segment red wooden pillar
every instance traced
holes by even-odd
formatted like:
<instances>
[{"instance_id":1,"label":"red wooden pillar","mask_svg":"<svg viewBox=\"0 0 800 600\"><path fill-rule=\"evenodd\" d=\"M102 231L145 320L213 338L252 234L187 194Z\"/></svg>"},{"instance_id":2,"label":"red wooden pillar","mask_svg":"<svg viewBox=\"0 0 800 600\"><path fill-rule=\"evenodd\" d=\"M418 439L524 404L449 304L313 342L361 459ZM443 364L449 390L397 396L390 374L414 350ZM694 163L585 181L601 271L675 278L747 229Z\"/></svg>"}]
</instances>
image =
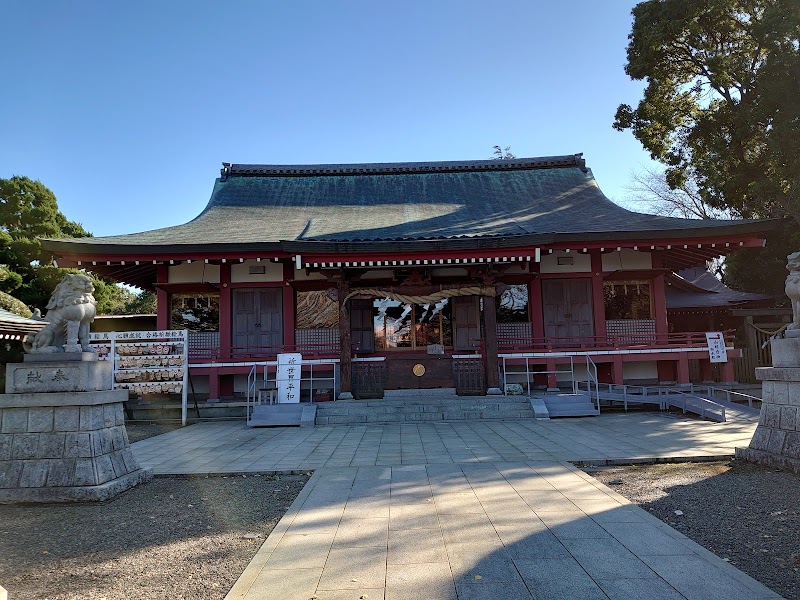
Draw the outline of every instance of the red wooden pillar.
<instances>
[{"instance_id":1,"label":"red wooden pillar","mask_svg":"<svg viewBox=\"0 0 800 600\"><path fill-rule=\"evenodd\" d=\"M613 383L619 385L624 384L624 368L622 355L614 355L613 360Z\"/></svg>"},{"instance_id":2,"label":"red wooden pillar","mask_svg":"<svg viewBox=\"0 0 800 600\"><path fill-rule=\"evenodd\" d=\"M162 264L157 265L156 280L157 318L157 330L164 330L170 329L171 313L171 305L169 293L165 290L158 287L158 283L169 283L168 270L168 265Z\"/></svg>"},{"instance_id":3,"label":"red wooden pillar","mask_svg":"<svg viewBox=\"0 0 800 600\"><path fill-rule=\"evenodd\" d=\"M593 306L595 335L599 340L601 345L605 345L606 328L604 298L603 281L602 254L598 251L594 251L590 253L591 261Z\"/></svg>"},{"instance_id":4,"label":"red wooden pillar","mask_svg":"<svg viewBox=\"0 0 800 600\"><path fill-rule=\"evenodd\" d=\"M735 378L734 365L733 360L729 358L728 362L720 363L721 375L721 382L726 384L730 384L735 383Z\"/></svg>"},{"instance_id":5,"label":"red wooden pillar","mask_svg":"<svg viewBox=\"0 0 800 600\"><path fill-rule=\"evenodd\" d=\"M675 361L671 360L659 360L657 363L658 379L660 383L665 383L675 381L677 381L675 370Z\"/></svg>"},{"instance_id":6,"label":"red wooden pillar","mask_svg":"<svg viewBox=\"0 0 800 600\"><path fill-rule=\"evenodd\" d=\"M541 279L537 277L530 282L529 289L529 317L531 324L533 338L541 340L545 337L543 322L542 293Z\"/></svg>"},{"instance_id":7,"label":"red wooden pillar","mask_svg":"<svg viewBox=\"0 0 800 600\"><path fill-rule=\"evenodd\" d=\"M286 351L295 352L295 324L296 314L295 291L290 282L294 276L294 269L292 263L288 261L283 264L283 279L284 283L283 288L283 342Z\"/></svg>"},{"instance_id":8,"label":"red wooden pillar","mask_svg":"<svg viewBox=\"0 0 800 600\"><path fill-rule=\"evenodd\" d=\"M701 372L701 379L703 383L709 383L713 382L712 365L709 359L702 359L699 361Z\"/></svg>"},{"instance_id":9,"label":"red wooden pillar","mask_svg":"<svg viewBox=\"0 0 800 600\"><path fill-rule=\"evenodd\" d=\"M484 334L484 348L485 352L484 361L486 372L487 393L491 395L498 395L503 393L500 388L498 365L498 347L497 334L496 305L495 296L484 296L482 316L483 320ZM496 286L492 285L490 288L496 292Z\"/></svg>"},{"instance_id":10,"label":"red wooden pillar","mask_svg":"<svg viewBox=\"0 0 800 600\"><path fill-rule=\"evenodd\" d=\"M208 378L209 386L209 400L218 400L220 397L220 380L217 368L210 368Z\"/></svg>"},{"instance_id":11,"label":"red wooden pillar","mask_svg":"<svg viewBox=\"0 0 800 600\"><path fill-rule=\"evenodd\" d=\"M677 370L677 384L690 384L690 379L689 364L688 353L684 352L678 353Z\"/></svg>"},{"instance_id":12,"label":"red wooden pillar","mask_svg":"<svg viewBox=\"0 0 800 600\"><path fill-rule=\"evenodd\" d=\"M232 300L231 277L231 266L228 262L220 263L220 291L219 312L220 316L219 331L220 358L224 360L230 357L232 346ZM234 376L221 376L217 369L211 369L209 375L209 398L214 399L234 395ZM210 395L212 390L216 391L214 395Z\"/></svg>"},{"instance_id":13,"label":"red wooden pillar","mask_svg":"<svg viewBox=\"0 0 800 600\"><path fill-rule=\"evenodd\" d=\"M220 317L219 330L220 358L225 359L230 357L232 344L232 301L231 278L231 266L227 262L220 265L220 290L219 311Z\"/></svg>"},{"instance_id":14,"label":"red wooden pillar","mask_svg":"<svg viewBox=\"0 0 800 600\"><path fill-rule=\"evenodd\" d=\"M349 301L345 300L349 292L349 286L344 282L340 282L338 286L339 320L340 346L340 393L339 398L352 398L352 353L351 328L350 317L348 307Z\"/></svg>"},{"instance_id":15,"label":"red wooden pillar","mask_svg":"<svg viewBox=\"0 0 800 600\"><path fill-rule=\"evenodd\" d=\"M547 381L547 387L548 391L558 391L557 375L552 371L556 371L556 363L554 358L546 358Z\"/></svg>"},{"instance_id":16,"label":"red wooden pillar","mask_svg":"<svg viewBox=\"0 0 800 600\"><path fill-rule=\"evenodd\" d=\"M665 275L661 271L652 281L653 317L655 321L656 334L660 336L665 336L668 332L668 321L666 304L665 285ZM651 252L653 269L658 269L663 268L663 259L661 253L657 252Z\"/></svg>"},{"instance_id":17,"label":"red wooden pillar","mask_svg":"<svg viewBox=\"0 0 800 600\"><path fill-rule=\"evenodd\" d=\"M541 280L538 276L539 263L531 263L531 269L536 268L537 272L534 276L529 285L529 319L531 323L531 333L533 340L538 340L541 344L544 340L545 334L543 322L542 291ZM550 388L550 381L548 377L542 376L534 376L534 382L539 385L545 384ZM532 349L536 349L535 344Z\"/></svg>"}]
</instances>

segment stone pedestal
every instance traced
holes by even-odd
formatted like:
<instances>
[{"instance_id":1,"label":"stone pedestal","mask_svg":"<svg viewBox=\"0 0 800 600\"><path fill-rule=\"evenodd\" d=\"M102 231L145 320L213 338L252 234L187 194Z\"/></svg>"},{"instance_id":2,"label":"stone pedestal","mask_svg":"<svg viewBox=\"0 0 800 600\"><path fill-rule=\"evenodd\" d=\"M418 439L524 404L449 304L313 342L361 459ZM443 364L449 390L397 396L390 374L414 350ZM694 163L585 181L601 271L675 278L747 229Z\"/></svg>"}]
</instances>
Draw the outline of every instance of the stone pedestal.
<instances>
[{"instance_id":1,"label":"stone pedestal","mask_svg":"<svg viewBox=\"0 0 800 600\"><path fill-rule=\"evenodd\" d=\"M26 361L22 363L11 363L6 366L6 394L73 392L112 390L113 364L109 361L97 361L94 354L95 361L79 360L66 360ZM64 353L55 355L44 355L65 357ZM76 353L77 357L81 357L81 353Z\"/></svg>"},{"instance_id":2,"label":"stone pedestal","mask_svg":"<svg viewBox=\"0 0 800 600\"><path fill-rule=\"evenodd\" d=\"M66 361L29 362L7 366L7 389L12 392L0 396L0 503L41 502L102 501L152 478L152 471L141 469L132 453L124 424L123 402L127 400L128 390L110 390L110 362ZM59 391L38 391L47 387Z\"/></svg>"},{"instance_id":3,"label":"stone pedestal","mask_svg":"<svg viewBox=\"0 0 800 600\"><path fill-rule=\"evenodd\" d=\"M758 425L748 448L736 448L736 457L800 473L800 338L772 339L771 346L774 367L756 368L756 377L762 381L762 406Z\"/></svg>"}]
</instances>

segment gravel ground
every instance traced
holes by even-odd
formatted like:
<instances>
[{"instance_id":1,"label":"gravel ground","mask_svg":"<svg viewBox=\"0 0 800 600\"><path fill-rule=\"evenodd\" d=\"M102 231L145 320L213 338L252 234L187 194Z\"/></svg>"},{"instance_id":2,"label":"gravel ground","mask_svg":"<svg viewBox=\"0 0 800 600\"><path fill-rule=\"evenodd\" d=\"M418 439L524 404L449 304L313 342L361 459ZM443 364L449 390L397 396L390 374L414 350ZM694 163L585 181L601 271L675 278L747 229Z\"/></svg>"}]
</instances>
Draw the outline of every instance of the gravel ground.
<instances>
[{"instance_id":1,"label":"gravel ground","mask_svg":"<svg viewBox=\"0 0 800 600\"><path fill-rule=\"evenodd\" d=\"M736 460L723 462L663 464L616 467L589 468L585 470L629 499L789 600L800 600L800 511L797 506L800 495L800 476Z\"/></svg>"},{"instance_id":2,"label":"gravel ground","mask_svg":"<svg viewBox=\"0 0 800 600\"><path fill-rule=\"evenodd\" d=\"M181 424L177 422L158 423L136 422L126 421L126 428L130 443L132 443L181 428Z\"/></svg>"},{"instance_id":3,"label":"gravel ground","mask_svg":"<svg viewBox=\"0 0 800 600\"><path fill-rule=\"evenodd\" d=\"M8 591L10 599L69 599L122 600L167 599L222 599L309 478L305 475L254 475L205 478L157 478L108 502L93 504L0 507L0 582Z\"/></svg>"}]
</instances>

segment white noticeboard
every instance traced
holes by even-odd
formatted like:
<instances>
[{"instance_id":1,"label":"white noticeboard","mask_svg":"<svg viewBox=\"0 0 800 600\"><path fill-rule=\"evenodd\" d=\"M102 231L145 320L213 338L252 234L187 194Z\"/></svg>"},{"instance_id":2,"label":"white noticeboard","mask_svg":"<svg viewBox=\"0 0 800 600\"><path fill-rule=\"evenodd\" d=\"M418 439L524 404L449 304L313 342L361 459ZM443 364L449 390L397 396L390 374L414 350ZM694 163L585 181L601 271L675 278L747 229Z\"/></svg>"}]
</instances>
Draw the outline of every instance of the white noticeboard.
<instances>
[{"instance_id":1,"label":"white noticeboard","mask_svg":"<svg viewBox=\"0 0 800 600\"><path fill-rule=\"evenodd\" d=\"M712 363L724 363L728 361L724 338L723 334L720 332L706 332L706 337L709 351L710 361Z\"/></svg>"},{"instance_id":2,"label":"white noticeboard","mask_svg":"<svg viewBox=\"0 0 800 600\"><path fill-rule=\"evenodd\" d=\"M282 353L277 356L277 366L276 379L278 394L278 403L298 403L300 400L300 387L302 356L300 353Z\"/></svg>"}]
</instances>

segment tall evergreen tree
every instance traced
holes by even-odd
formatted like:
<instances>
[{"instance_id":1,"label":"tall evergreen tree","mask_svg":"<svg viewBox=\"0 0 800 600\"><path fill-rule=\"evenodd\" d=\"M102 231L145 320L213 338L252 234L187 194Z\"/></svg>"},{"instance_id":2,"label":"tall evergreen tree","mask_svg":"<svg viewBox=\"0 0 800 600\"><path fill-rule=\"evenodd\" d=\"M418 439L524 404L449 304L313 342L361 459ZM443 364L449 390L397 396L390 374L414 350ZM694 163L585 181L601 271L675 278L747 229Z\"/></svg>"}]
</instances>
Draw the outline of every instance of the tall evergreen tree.
<instances>
[{"instance_id":1,"label":"tall evergreen tree","mask_svg":"<svg viewBox=\"0 0 800 600\"><path fill-rule=\"evenodd\" d=\"M671 188L678 189L691 177L702 200L712 208L730 211L745 218L789 218L794 226L780 228L770 236L768 260L775 264L785 261L785 249L800 242L793 233L800 221L800 31L800 3L795 0L644 0L633 9L634 20L627 51L626 71L631 78L648 82L637 108L622 103L617 111L614 126L617 130L630 130L655 159L666 165L666 179ZM729 260L729 269L751 270L748 252ZM746 271L738 275L739 283L747 280Z\"/></svg>"}]
</instances>

